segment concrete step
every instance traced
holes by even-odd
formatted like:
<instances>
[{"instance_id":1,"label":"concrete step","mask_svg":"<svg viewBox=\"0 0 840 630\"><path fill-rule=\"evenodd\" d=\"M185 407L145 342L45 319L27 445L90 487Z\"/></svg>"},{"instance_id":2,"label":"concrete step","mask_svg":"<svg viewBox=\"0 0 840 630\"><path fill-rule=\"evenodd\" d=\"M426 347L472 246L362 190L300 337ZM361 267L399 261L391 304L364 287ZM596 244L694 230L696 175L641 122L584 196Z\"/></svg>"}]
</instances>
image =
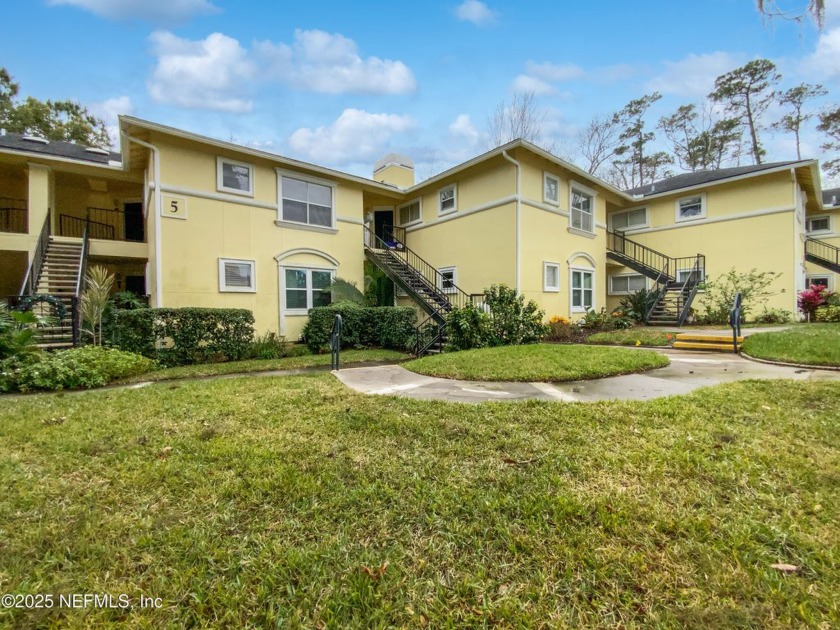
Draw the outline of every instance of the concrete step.
<instances>
[{"instance_id":1,"label":"concrete step","mask_svg":"<svg viewBox=\"0 0 840 630\"><path fill-rule=\"evenodd\" d=\"M730 342L731 347L732 336L695 333L679 333L676 337L676 342L709 342L713 343L724 342ZM740 336L736 338L738 343L742 343L744 340L744 336Z\"/></svg>"},{"instance_id":2,"label":"concrete step","mask_svg":"<svg viewBox=\"0 0 840 630\"><path fill-rule=\"evenodd\" d=\"M676 341L672 347L676 349L697 350L716 351L733 352L733 343L727 343L693 342ZM740 352L740 343L737 348Z\"/></svg>"}]
</instances>

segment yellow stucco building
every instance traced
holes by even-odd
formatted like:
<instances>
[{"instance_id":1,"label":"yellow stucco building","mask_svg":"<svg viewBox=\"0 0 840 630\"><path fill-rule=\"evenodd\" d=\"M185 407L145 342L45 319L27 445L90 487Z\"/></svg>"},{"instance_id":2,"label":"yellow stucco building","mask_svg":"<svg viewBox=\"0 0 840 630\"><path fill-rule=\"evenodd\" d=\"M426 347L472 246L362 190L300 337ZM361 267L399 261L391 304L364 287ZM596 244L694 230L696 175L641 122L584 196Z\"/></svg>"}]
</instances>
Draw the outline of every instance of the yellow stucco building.
<instances>
[{"instance_id":1,"label":"yellow stucco building","mask_svg":"<svg viewBox=\"0 0 840 630\"><path fill-rule=\"evenodd\" d=\"M258 331L274 330L292 340L299 336L310 308L330 301L322 290L336 275L363 286L365 258L380 266L396 283L399 303L412 303L433 316L494 284L505 283L538 302L547 314L577 319L589 308L614 308L623 295L643 287L664 289L660 320L678 318L700 279L715 277L731 269L780 272L768 306L796 312L796 292L814 281L835 288L840 265L840 190L822 191L817 161L806 160L679 175L636 190L621 191L525 141L513 141L415 185L412 160L392 154L377 162L368 179L126 116L120 119L121 153L9 134L0 135L0 296L44 292L71 297L79 291L82 265L103 264L115 273L117 289L149 295L151 306L239 307L253 310Z\"/></svg>"}]
</instances>

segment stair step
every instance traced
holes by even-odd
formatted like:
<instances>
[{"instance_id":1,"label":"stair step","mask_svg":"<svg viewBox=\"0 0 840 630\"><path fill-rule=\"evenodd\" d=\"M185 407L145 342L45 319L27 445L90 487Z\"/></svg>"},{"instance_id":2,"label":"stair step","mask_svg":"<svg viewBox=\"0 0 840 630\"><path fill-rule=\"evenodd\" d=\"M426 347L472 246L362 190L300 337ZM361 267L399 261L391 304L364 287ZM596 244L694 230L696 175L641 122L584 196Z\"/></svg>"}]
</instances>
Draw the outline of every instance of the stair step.
<instances>
[{"instance_id":1,"label":"stair step","mask_svg":"<svg viewBox=\"0 0 840 630\"><path fill-rule=\"evenodd\" d=\"M712 343L704 342L700 343L680 341L676 341L672 346L676 349L709 350L710 351L722 351L733 352L733 343ZM742 344L738 344L739 351Z\"/></svg>"},{"instance_id":2,"label":"stair step","mask_svg":"<svg viewBox=\"0 0 840 630\"><path fill-rule=\"evenodd\" d=\"M727 342L731 345L732 337L730 336L705 334L685 333L681 333L676 336L676 342L709 342L714 343L719 342L723 343ZM745 337L739 336L737 340L739 344L743 342Z\"/></svg>"}]
</instances>

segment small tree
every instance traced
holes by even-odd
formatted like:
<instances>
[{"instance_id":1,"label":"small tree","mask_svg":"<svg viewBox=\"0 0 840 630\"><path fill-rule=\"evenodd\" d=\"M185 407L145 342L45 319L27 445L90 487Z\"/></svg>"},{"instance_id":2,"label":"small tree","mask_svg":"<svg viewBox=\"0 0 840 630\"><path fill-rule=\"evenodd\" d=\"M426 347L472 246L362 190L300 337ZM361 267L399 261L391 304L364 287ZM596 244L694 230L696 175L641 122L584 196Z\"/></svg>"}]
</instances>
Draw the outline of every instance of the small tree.
<instances>
[{"instance_id":1,"label":"small tree","mask_svg":"<svg viewBox=\"0 0 840 630\"><path fill-rule=\"evenodd\" d=\"M103 316L108 305L114 282L114 276L104 267L96 265L90 268L86 275L86 286L81 298L81 313L83 323L88 325L88 329L83 327L83 331L90 336L94 345L102 345L102 324Z\"/></svg>"},{"instance_id":2,"label":"small tree","mask_svg":"<svg viewBox=\"0 0 840 630\"><path fill-rule=\"evenodd\" d=\"M807 289L799 292L797 299L798 308L802 313L806 315L808 322L812 321L817 308L827 304L834 293L828 290L827 287L820 285L812 285Z\"/></svg>"},{"instance_id":3,"label":"small tree","mask_svg":"<svg viewBox=\"0 0 840 630\"><path fill-rule=\"evenodd\" d=\"M487 120L487 132L491 146L496 147L500 146L516 139L522 139L536 144L541 138L545 116L545 111L538 108L534 99L534 92L514 93L510 103L503 101L497 104L496 108Z\"/></svg>"},{"instance_id":4,"label":"small tree","mask_svg":"<svg viewBox=\"0 0 840 630\"><path fill-rule=\"evenodd\" d=\"M774 123L773 128L792 133L795 137L797 160L801 159L800 133L803 124L814 117L814 113L806 108L807 103L828 93L822 85L815 85L803 83L782 93L779 100L781 104L787 106L788 110L778 122Z\"/></svg>"},{"instance_id":5,"label":"small tree","mask_svg":"<svg viewBox=\"0 0 840 630\"><path fill-rule=\"evenodd\" d=\"M505 345L514 345L537 342L547 334L548 330L547 325L543 324L544 312L538 306L535 301L531 300L526 304L522 295L517 293L515 289L502 285L493 285L485 291L485 302L490 310L490 345L496 346Z\"/></svg>"},{"instance_id":6,"label":"small tree","mask_svg":"<svg viewBox=\"0 0 840 630\"><path fill-rule=\"evenodd\" d=\"M823 168L829 176L840 176L840 106L833 109L823 112L819 117L820 122L817 129L825 134L828 139L820 146L824 151L828 152L832 157L823 163Z\"/></svg>"},{"instance_id":7,"label":"small tree","mask_svg":"<svg viewBox=\"0 0 840 630\"><path fill-rule=\"evenodd\" d=\"M783 274L779 272L760 272L754 268L747 273L738 273L733 267L729 272L712 281L706 281L704 285L704 291L698 302L705 308L706 312L703 319L711 324L728 324L729 311L733 305L736 294L740 292L742 300L742 313L745 321L751 311L759 306L763 306L774 293L769 288L772 283Z\"/></svg>"}]
</instances>

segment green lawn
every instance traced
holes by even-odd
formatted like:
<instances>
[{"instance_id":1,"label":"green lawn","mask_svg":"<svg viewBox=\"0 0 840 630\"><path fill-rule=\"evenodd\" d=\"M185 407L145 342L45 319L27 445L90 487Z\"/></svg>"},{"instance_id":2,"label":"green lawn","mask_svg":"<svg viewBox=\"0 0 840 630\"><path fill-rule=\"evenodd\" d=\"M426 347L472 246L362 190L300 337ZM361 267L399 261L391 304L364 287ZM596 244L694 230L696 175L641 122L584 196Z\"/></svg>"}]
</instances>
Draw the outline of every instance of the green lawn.
<instances>
[{"instance_id":1,"label":"green lawn","mask_svg":"<svg viewBox=\"0 0 840 630\"><path fill-rule=\"evenodd\" d=\"M839 627L840 619L840 385L778 381L740 382L646 403L565 404L536 402L462 405L356 394L325 373L302 376L153 385L142 389L31 397L0 408L0 593L100 593L163 598L160 609L0 610L0 627L326 627L332 628L425 627ZM770 568L776 562L799 567L792 575Z\"/></svg>"},{"instance_id":2,"label":"green lawn","mask_svg":"<svg viewBox=\"0 0 840 630\"><path fill-rule=\"evenodd\" d=\"M743 351L753 357L786 362L823 366L840 366L840 324L834 323L811 324L784 331L753 334L746 339L743 346Z\"/></svg>"},{"instance_id":3,"label":"green lawn","mask_svg":"<svg viewBox=\"0 0 840 630\"><path fill-rule=\"evenodd\" d=\"M191 365L160 369L134 377L125 382L159 381L230 374L280 370L288 370L320 366L330 366L331 354L311 355L264 360L250 360L220 363ZM340 353L340 364L386 361L396 361L408 358L406 354L392 350L374 349L362 349L358 350L345 350Z\"/></svg>"},{"instance_id":4,"label":"green lawn","mask_svg":"<svg viewBox=\"0 0 840 630\"><path fill-rule=\"evenodd\" d=\"M586 339L587 343L634 346L638 345L647 346L670 346L677 333L671 333L643 328L631 328L633 329L611 331L598 333L591 335Z\"/></svg>"},{"instance_id":5,"label":"green lawn","mask_svg":"<svg viewBox=\"0 0 840 630\"><path fill-rule=\"evenodd\" d=\"M550 382L597 378L643 371L665 366L669 364L668 358L653 351L623 349L593 346L548 344L499 347L431 355L404 364L405 368L425 375L457 379L489 381L501 381Z\"/></svg>"}]
</instances>

